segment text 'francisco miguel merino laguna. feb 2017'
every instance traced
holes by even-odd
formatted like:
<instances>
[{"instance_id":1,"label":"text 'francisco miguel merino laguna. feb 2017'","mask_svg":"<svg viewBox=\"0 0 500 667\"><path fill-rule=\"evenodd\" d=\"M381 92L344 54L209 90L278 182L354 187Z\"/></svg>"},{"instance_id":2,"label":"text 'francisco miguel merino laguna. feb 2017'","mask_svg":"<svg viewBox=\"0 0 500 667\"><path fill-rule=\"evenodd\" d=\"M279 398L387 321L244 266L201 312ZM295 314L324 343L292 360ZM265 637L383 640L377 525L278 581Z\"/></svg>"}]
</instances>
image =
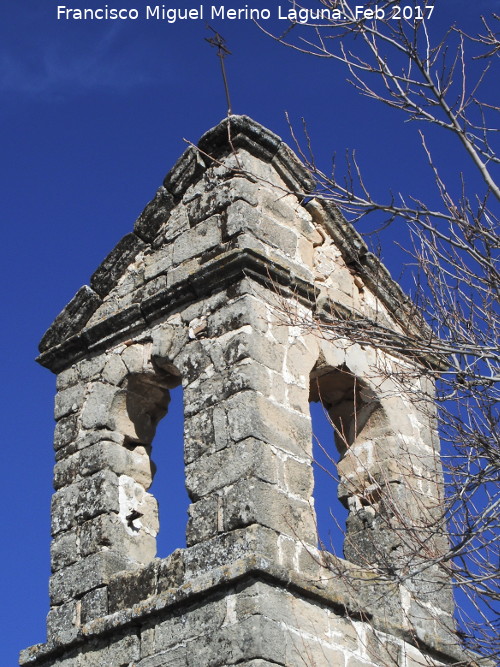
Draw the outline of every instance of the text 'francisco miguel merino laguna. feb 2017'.
<instances>
[{"instance_id":1,"label":"text 'francisco miguel merino laguna. feb 2017'","mask_svg":"<svg viewBox=\"0 0 500 667\"><path fill-rule=\"evenodd\" d=\"M342 20L343 16L339 9L329 9L291 8L287 6L278 5L271 8L253 8L246 5L239 8L228 7L224 5L207 5L201 4L195 7L170 7L166 5L146 5L139 8L124 8L114 7L107 5L95 8L79 8L60 5L56 6L58 20L136 20L140 19L162 21L169 23L188 20L197 21L222 19L223 20L238 20L259 21L273 19L278 19L296 23L306 23L314 21ZM352 9L353 16L357 19L381 19L385 18L402 19L417 19L430 18L434 7L430 6L409 5L404 7L400 5L391 8L392 15L386 16L387 10L377 6L369 8L355 4Z\"/></svg>"}]
</instances>

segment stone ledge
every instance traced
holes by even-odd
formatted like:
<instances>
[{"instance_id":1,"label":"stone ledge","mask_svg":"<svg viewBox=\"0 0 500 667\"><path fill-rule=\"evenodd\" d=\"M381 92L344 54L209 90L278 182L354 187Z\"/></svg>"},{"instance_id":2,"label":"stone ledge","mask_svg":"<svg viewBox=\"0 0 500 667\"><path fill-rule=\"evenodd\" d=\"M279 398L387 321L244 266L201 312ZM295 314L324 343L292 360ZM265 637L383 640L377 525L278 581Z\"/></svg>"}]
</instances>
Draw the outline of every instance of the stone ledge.
<instances>
[{"instance_id":1,"label":"stone ledge","mask_svg":"<svg viewBox=\"0 0 500 667\"><path fill-rule=\"evenodd\" d=\"M268 286L278 286L283 296L293 296L308 305L313 306L315 298L315 287L304 280L293 275L292 271L284 264L280 265L257 252L249 249L243 250L227 251L201 266L195 275L161 291L139 304L135 304L92 326L87 328L45 351L36 359L40 364L55 372L60 372L87 354L90 350L97 351L124 337L129 337L133 331L198 298L223 289L246 277Z\"/></svg>"},{"instance_id":2,"label":"stone ledge","mask_svg":"<svg viewBox=\"0 0 500 667\"><path fill-rule=\"evenodd\" d=\"M92 315L102 303L101 297L93 290L89 286L85 285L79 289L75 295L62 311L57 316L42 338L39 344L39 350L42 354L64 340L79 332L87 323Z\"/></svg>"},{"instance_id":3,"label":"stone ledge","mask_svg":"<svg viewBox=\"0 0 500 667\"><path fill-rule=\"evenodd\" d=\"M233 249L219 254L199 267L195 274L164 289L139 303L135 303L94 325L83 329L58 344L54 344L55 339L51 336L52 347L44 350L37 359L39 363L56 373L63 371L90 352L102 350L121 339L130 338L134 333L175 310L211 293L217 292L232 286L239 280L249 278L268 288L282 297L292 297L312 309L316 309L317 290L313 284L295 275L291 266L286 266L286 259L279 263L252 249ZM383 293L395 284L385 271L378 287L372 287L383 302L387 301ZM325 319L338 309L335 304L322 304L317 314ZM341 307L343 311L338 313L341 319L355 317L347 308ZM407 330L410 325L409 316L397 317ZM436 367L438 361L434 358L424 361ZM401 353L406 354L406 347L401 345ZM400 308L400 313L407 313L405 306Z\"/></svg>"},{"instance_id":4,"label":"stone ledge","mask_svg":"<svg viewBox=\"0 0 500 667\"><path fill-rule=\"evenodd\" d=\"M93 639L103 638L129 626L135 626L151 617L183 606L187 607L198 600L245 582L261 581L276 587L292 591L304 598L327 606L336 613L370 623L374 629L387 633L416 647L433 658L449 663L467 664L471 667L478 666L493 667L492 662L482 659L476 660L458 649L453 648L439 637L425 633L417 627L408 628L396 619L388 618L379 607L371 610L361 606L356 600L352 590L330 570L318 565L318 577L314 579L290 570L278 564L271 559L258 553L254 553L237 559L225 565L217 567L174 588L169 588L130 607L91 621L82 626L73 640L63 644L38 644L22 651L20 657L20 665L33 665L52 659ZM355 569L361 580L366 581L369 587L374 575L346 563L347 567ZM189 553L190 548L175 553L184 559ZM399 587L395 584L394 593L399 597Z\"/></svg>"}]
</instances>

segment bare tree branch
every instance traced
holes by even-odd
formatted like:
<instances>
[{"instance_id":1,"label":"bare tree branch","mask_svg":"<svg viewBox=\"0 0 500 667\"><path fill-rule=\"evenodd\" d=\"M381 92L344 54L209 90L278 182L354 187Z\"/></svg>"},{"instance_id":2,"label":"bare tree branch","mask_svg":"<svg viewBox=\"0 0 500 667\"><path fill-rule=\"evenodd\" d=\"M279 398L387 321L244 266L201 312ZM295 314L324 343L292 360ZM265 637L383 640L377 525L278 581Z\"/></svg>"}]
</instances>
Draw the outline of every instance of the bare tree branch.
<instances>
[{"instance_id":1,"label":"bare tree branch","mask_svg":"<svg viewBox=\"0 0 500 667\"><path fill-rule=\"evenodd\" d=\"M435 566L452 575L458 592L458 635L465 646L484 656L500 656L499 630L500 502L500 301L500 187L495 170L500 161L498 141L500 107L491 97L499 79L500 44L497 13L482 18L482 30L476 35L454 25L436 41L430 19L434 4L428 0L403 6L398 0L365 3L364 8L383 11L369 19L346 0L316 0L317 18L294 22L280 35L270 35L282 44L308 56L329 59L345 67L349 81L361 95L400 112L403 119L416 123L439 203L412 195L411 187L382 201L370 192L369 180L353 152L340 175L336 162L328 174L317 163L305 123L303 141L289 124L297 150L317 183L317 196L333 202L353 224L374 213L383 215L384 225L399 221L407 224L417 303L430 329L409 337L388 329L380 322L356 313L348 317L333 308L328 312L319 310L316 318L308 321L288 312L284 303L282 316L321 337L344 339L419 358L431 356L438 362L427 371L438 379L439 428L442 441L445 482L445 513L429 516L425 525L415 526L398 507L397 499L385 492L385 517L401 538L407 563L397 571L406 580ZM458 172L452 185L441 175L431 141L423 134L426 125L445 133L463 147L465 173ZM430 536L438 534L446 520L451 540L445 552L436 549ZM375 567L381 577L395 576L388 561L386 571L381 571L382 554ZM346 436L334 421L338 440ZM294 1L297 12L305 7ZM410 376L401 378L401 383L409 383ZM422 503L416 492L413 501Z\"/></svg>"}]
</instances>

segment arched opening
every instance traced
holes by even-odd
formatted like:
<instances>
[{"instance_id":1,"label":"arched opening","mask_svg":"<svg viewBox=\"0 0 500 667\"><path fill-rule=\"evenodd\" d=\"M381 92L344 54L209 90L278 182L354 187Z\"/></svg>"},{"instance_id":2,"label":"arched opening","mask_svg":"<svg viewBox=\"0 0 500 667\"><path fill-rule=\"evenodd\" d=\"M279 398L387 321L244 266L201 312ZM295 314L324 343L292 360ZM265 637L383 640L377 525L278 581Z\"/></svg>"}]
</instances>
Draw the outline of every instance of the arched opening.
<instances>
[{"instance_id":1,"label":"arched opening","mask_svg":"<svg viewBox=\"0 0 500 667\"><path fill-rule=\"evenodd\" d=\"M160 529L157 537L157 557L165 557L178 548L184 548L186 544L187 509L190 502L186 489L185 482L183 436L184 414L182 385L170 390L170 400L168 408L168 415L159 423L154 440L152 444L151 457L156 471L150 491L158 502L159 522Z\"/></svg>"},{"instance_id":2,"label":"arched opening","mask_svg":"<svg viewBox=\"0 0 500 667\"><path fill-rule=\"evenodd\" d=\"M354 525L353 516L359 517L361 512L372 511L372 505L377 502L378 485L373 483L371 475L373 464L373 443L370 439L371 424L375 415L381 411L380 403L366 383L358 378L346 367L321 367L312 372L310 384L310 407L313 435L313 463L315 480L314 495L320 545L338 556L342 555L351 560L358 560L351 547L352 539L346 539L346 533L350 533ZM332 501L336 494L337 502Z\"/></svg>"},{"instance_id":3,"label":"arched opening","mask_svg":"<svg viewBox=\"0 0 500 667\"><path fill-rule=\"evenodd\" d=\"M117 429L125 436L124 445L132 458L126 473L120 477L120 519L125 529L129 556L144 564L156 556L165 557L174 550L185 546L185 536L188 500L185 484L183 453L183 395L179 373L172 367L167 370L154 365L147 365L144 372L130 374L114 401L113 409Z\"/></svg>"},{"instance_id":4,"label":"arched opening","mask_svg":"<svg viewBox=\"0 0 500 667\"><path fill-rule=\"evenodd\" d=\"M338 481L339 483L337 466L340 456L334 441L333 428L326 410L320 401L316 402L310 401L310 409L313 443L312 452L313 456L314 490L315 508L318 537L318 546L338 556L342 557L345 531L345 524L348 512L337 497Z\"/></svg>"}]
</instances>

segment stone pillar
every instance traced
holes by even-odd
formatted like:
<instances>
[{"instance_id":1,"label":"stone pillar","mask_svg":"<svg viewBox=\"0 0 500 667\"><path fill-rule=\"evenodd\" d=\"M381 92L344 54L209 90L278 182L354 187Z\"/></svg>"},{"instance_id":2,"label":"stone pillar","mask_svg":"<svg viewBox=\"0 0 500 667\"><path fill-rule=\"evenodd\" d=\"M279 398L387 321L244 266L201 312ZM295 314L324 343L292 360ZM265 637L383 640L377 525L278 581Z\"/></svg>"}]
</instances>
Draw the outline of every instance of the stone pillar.
<instances>
[{"instance_id":1,"label":"stone pillar","mask_svg":"<svg viewBox=\"0 0 500 667\"><path fill-rule=\"evenodd\" d=\"M316 546L316 533L312 501L311 428L308 410L308 369L315 363L310 352L302 345L300 363L294 366L292 359L299 342L289 344L287 326L271 326L271 307L256 295L245 293L229 306L226 302L208 318L200 318L197 331L182 353L185 412L185 454L187 487L192 501L186 541L190 546L222 533L257 524ZM284 370L288 375L288 384L284 378Z\"/></svg>"},{"instance_id":2,"label":"stone pillar","mask_svg":"<svg viewBox=\"0 0 500 667\"><path fill-rule=\"evenodd\" d=\"M158 516L156 499L146 491L152 483L154 473L149 454L157 423L166 414L169 400L169 388L178 384L179 379L153 367L150 360L151 344L119 345L110 351L79 362L59 375L55 409L56 427L54 440L56 455L52 509L52 532L50 597L52 607L48 621L49 631L65 637L76 632L75 618L81 621L107 613L106 585L114 572L136 568L151 561L155 557Z\"/></svg>"}]
</instances>

